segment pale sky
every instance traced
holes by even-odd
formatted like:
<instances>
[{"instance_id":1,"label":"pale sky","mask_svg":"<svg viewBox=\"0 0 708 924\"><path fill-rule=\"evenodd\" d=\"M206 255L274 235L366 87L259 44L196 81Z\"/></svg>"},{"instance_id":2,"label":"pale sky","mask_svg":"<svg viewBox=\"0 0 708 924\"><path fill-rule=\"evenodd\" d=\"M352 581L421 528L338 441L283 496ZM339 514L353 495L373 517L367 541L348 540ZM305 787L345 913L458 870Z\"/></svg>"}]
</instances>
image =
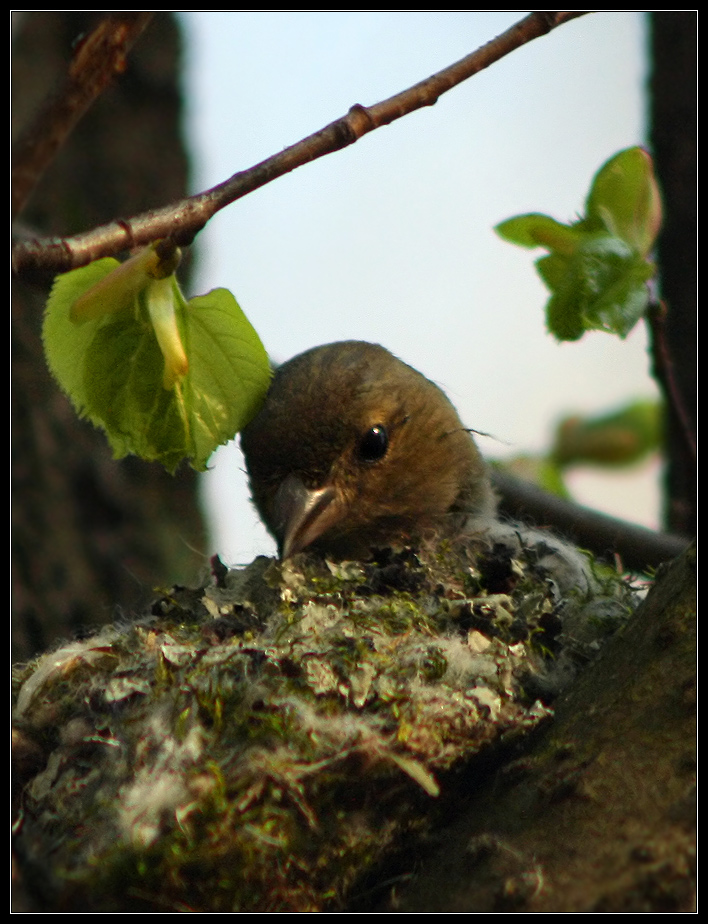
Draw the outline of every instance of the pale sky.
<instances>
[{"instance_id":1,"label":"pale sky","mask_svg":"<svg viewBox=\"0 0 708 924\"><path fill-rule=\"evenodd\" d=\"M603 413L634 397L654 397L643 329L636 329L625 342L600 332L586 335L580 342L558 345L545 330L543 310L547 295L532 266L537 254L502 242L492 227L514 214L539 210L567 222L581 210L593 173L616 151L645 141L646 23L641 12L597 12L574 21L516 51L443 96L437 103L368 135L350 147L301 168L223 210L198 238L199 269L190 296L223 286L232 290L275 361L282 361L312 346L347 338L379 342L444 388L467 426L496 436L478 441L483 454L491 458L547 449L556 419L571 412ZM194 153L193 191L201 191L256 163L345 114L354 103L373 105L461 58L523 17L523 12L436 11L236 12L181 13L187 47L188 141ZM249 561L257 554L273 554L274 547L249 503L243 463L236 445L219 449L202 489L212 519L213 547L229 565ZM597 476L573 478L579 499L638 522L657 526L657 465L597 482Z\"/></svg>"}]
</instances>

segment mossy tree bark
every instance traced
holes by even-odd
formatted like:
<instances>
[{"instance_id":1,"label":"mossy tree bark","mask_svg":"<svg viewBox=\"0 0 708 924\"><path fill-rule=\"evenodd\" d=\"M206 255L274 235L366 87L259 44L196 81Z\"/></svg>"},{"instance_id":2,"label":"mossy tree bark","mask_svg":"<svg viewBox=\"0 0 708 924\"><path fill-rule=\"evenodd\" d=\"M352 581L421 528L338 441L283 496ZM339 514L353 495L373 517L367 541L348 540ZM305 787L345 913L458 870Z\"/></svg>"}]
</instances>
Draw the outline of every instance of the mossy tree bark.
<instances>
[{"instance_id":1,"label":"mossy tree bark","mask_svg":"<svg viewBox=\"0 0 708 924\"><path fill-rule=\"evenodd\" d=\"M514 760L492 769L481 782L475 774L456 793L455 821L436 832L434 845L400 868L407 874L376 911L443 913L685 913L693 910L695 891L695 733L696 567L695 546L661 571L655 586L628 626L612 640L557 705L553 722Z\"/></svg>"}]
</instances>

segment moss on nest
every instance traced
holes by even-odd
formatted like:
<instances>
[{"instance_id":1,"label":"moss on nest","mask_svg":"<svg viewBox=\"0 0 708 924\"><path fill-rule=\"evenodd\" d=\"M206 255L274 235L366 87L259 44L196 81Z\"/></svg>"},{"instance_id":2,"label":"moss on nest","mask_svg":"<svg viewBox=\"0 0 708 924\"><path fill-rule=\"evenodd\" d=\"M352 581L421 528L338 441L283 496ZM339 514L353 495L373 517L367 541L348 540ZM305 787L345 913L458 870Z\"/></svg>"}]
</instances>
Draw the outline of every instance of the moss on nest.
<instances>
[{"instance_id":1,"label":"moss on nest","mask_svg":"<svg viewBox=\"0 0 708 924\"><path fill-rule=\"evenodd\" d=\"M593 576L593 594L562 598L544 570L499 548L475 550L469 543L458 549L449 544L420 551L382 550L370 563L332 562L305 554L283 563L264 558L237 572L215 567L213 582L195 591L176 587L156 601L149 617L73 643L16 672L15 724L20 751L36 755L21 798L16 851L30 892L40 896L41 907L53 910L259 912L312 912L342 907L353 887L412 834L422 830L447 774L508 735L525 734L550 714L549 703L577 666L593 655L606 632L620 626L635 604L632 588L618 576Z\"/></svg>"}]
</instances>

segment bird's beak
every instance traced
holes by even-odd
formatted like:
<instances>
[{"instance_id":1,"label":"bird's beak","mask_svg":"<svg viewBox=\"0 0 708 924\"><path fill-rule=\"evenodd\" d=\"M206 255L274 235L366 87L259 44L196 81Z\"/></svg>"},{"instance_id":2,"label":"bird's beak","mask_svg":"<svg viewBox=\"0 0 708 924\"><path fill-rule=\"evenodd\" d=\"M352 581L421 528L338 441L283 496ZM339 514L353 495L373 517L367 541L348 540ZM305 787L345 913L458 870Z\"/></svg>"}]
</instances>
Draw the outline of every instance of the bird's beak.
<instances>
[{"instance_id":1,"label":"bird's beak","mask_svg":"<svg viewBox=\"0 0 708 924\"><path fill-rule=\"evenodd\" d=\"M278 538L280 559L285 559L303 550L334 525L343 519L345 511L340 496L334 487L328 485L315 489L308 489L297 476L289 475L280 486L275 496L274 505L275 532Z\"/></svg>"}]
</instances>

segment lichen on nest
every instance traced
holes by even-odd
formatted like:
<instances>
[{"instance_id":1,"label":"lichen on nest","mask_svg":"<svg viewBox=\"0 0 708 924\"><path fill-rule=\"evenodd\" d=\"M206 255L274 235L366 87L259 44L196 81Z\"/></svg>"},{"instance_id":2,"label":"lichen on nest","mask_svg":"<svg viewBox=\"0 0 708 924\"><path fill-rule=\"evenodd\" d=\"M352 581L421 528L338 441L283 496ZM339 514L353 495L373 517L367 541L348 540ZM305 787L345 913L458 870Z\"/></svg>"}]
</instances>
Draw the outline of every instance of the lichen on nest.
<instances>
[{"instance_id":1,"label":"lichen on nest","mask_svg":"<svg viewBox=\"0 0 708 924\"><path fill-rule=\"evenodd\" d=\"M621 626L636 603L632 587L618 576L593 571L593 590L564 597L534 557L466 543L458 548L449 543L421 550L381 550L371 562L334 562L305 553L283 563L263 558L236 572L215 567L212 583L197 590L175 588L156 601L148 618L113 627L59 649L16 671L15 726L21 751L33 750L36 762L21 797L16 850L29 888L49 910L317 911L341 908L359 881L426 824L429 808L454 771L506 737L524 735L550 714L551 698L596 651L604 635Z\"/></svg>"}]
</instances>

